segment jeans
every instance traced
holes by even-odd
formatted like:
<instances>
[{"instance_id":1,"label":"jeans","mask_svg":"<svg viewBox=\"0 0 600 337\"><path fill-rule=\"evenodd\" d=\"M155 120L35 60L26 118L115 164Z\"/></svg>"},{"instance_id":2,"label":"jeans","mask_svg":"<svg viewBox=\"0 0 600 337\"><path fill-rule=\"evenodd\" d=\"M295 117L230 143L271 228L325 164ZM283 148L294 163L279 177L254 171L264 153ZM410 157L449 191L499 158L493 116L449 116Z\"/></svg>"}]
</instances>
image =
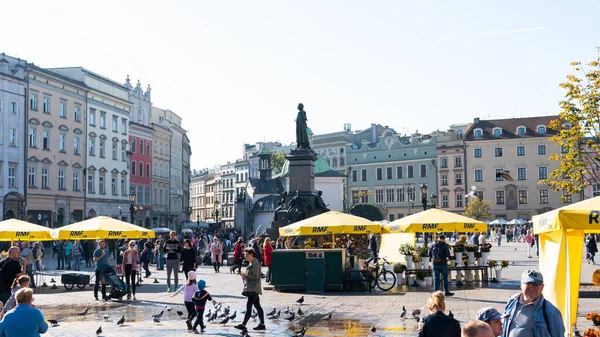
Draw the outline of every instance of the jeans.
<instances>
[{"instance_id":1,"label":"jeans","mask_svg":"<svg viewBox=\"0 0 600 337\"><path fill-rule=\"evenodd\" d=\"M69 255L65 255L65 261L67 264L67 269L69 269L70 270L72 266L71 265L71 254L67 254Z\"/></svg>"},{"instance_id":2,"label":"jeans","mask_svg":"<svg viewBox=\"0 0 600 337\"><path fill-rule=\"evenodd\" d=\"M205 328L203 321L203 319L204 309L196 308L196 319L193 326L193 331L194 329L195 331L199 324L202 330Z\"/></svg>"},{"instance_id":3,"label":"jeans","mask_svg":"<svg viewBox=\"0 0 600 337\"><path fill-rule=\"evenodd\" d=\"M57 269L64 269L64 253L60 252L57 252Z\"/></svg>"},{"instance_id":4,"label":"jeans","mask_svg":"<svg viewBox=\"0 0 600 337\"><path fill-rule=\"evenodd\" d=\"M178 274L179 260L175 259L171 259L173 260L166 260L167 278L167 284L170 289L171 287L171 273L174 273L175 288L177 288L178 284Z\"/></svg>"},{"instance_id":5,"label":"jeans","mask_svg":"<svg viewBox=\"0 0 600 337\"><path fill-rule=\"evenodd\" d=\"M148 262L147 260L143 262L143 267L146 274L145 277L149 277L151 274L150 270L149 269L149 260Z\"/></svg>"},{"instance_id":6,"label":"jeans","mask_svg":"<svg viewBox=\"0 0 600 337\"><path fill-rule=\"evenodd\" d=\"M595 257L595 253L594 251L590 251L590 260L593 261L591 262L595 264L594 257Z\"/></svg>"},{"instance_id":7,"label":"jeans","mask_svg":"<svg viewBox=\"0 0 600 337\"><path fill-rule=\"evenodd\" d=\"M158 259L158 270L163 270L165 267L165 258L163 254L160 254L159 258Z\"/></svg>"},{"instance_id":8,"label":"jeans","mask_svg":"<svg viewBox=\"0 0 600 337\"><path fill-rule=\"evenodd\" d=\"M74 256L74 264L73 269L76 271L80 271L80 265L82 257L81 255L76 255L78 256Z\"/></svg>"},{"instance_id":9,"label":"jeans","mask_svg":"<svg viewBox=\"0 0 600 337\"><path fill-rule=\"evenodd\" d=\"M266 276L266 281L267 283L271 283L272 277L271 265L269 265L268 268Z\"/></svg>"},{"instance_id":10,"label":"jeans","mask_svg":"<svg viewBox=\"0 0 600 337\"><path fill-rule=\"evenodd\" d=\"M33 264L27 264L26 269L26 273L30 278L30 286L33 288L37 287L36 286L33 275Z\"/></svg>"},{"instance_id":11,"label":"jeans","mask_svg":"<svg viewBox=\"0 0 600 337\"><path fill-rule=\"evenodd\" d=\"M127 264L126 263L124 272L125 274L125 279L126 281L128 294L133 294L135 297L136 289L136 270L132 270L132 264ZM130 286L130 281L131 283L131 289Z\"/></svg>"},{"instance_id":12,"label":"jeans","mask_svg":"<svg viewBox=\"0 0 600 337\"><path fill-rule=\"evenodd\" d=\"M440 275L441 275L443 283L443 289L445 294L449 294L448 275L448 268L445 266L441 266L443 265L438 266L434 265L433 268L433 276L434 288L434 292L440 290Z\"/></svg>"},{"instance_id":13,"label":"jeans","mask_svg":"<svg viewBox=\"0 0 600 337\"><path fill-rule=\"evenodd\" d=\"M213 262L213 265L215 272L219 272L220 267L220 263L218 261L214 261L216 262Z\"/></svg>"},{"instance_id":14,"label":"jeans","mask_svg":"<svg viewBox=\"0 0 600 337\"><path fill-rule=\"evenodd\" d=\"M259 295L255 292L251 292L246 296L248 296L245 316L242 325L246 325L249 320L252 313L252 307L255 307L257 311L260 323L260 324L264 324L264 312L260 304Z\"/></svg>"},{"instance_id":15,"label":"jeans","mask_svg":"<svg viewBox=\"0 0 600 337\"><path fill-rule=\"evenodd\" d=\"M97 300L98 296L98 292L101 279L101 274L100 270L96 270L95 273L95 281L94 292L94 296ZM102 292L102 297L105 298L106 296L106 284L102 284L101 286Z\"/></svg>"},{"instance_id":16,"label":"jeans","mask_svg":"<svg viewBox=\"0 0 600 337\"><path fill-rule=\"evenodd\" d=\"M238 259L234 261L234 265L231 270L233 272L235 272L237 268L239 273L240 271L241 273L242 263L242 259Z\"/></svg>"}]
</instances>

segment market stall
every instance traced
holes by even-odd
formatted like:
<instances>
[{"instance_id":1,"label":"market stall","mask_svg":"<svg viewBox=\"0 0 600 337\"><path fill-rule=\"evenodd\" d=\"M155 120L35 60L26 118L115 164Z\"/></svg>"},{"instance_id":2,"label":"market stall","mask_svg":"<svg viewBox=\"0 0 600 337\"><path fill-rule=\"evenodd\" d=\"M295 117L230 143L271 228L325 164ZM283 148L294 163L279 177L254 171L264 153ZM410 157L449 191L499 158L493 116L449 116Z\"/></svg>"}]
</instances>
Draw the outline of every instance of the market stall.
<instances>
[{"instance_id":1,"label":"market stall","mask_svg":"<svg viewBox=\"0 0 600 337\"><path fill-rule=\"evenodd\" d=\"M571 327L576 323L577 315L580 279L585 233L600 233L600 197L595 197L539 215L533 216L533 232L539 235L539 268L544 278L544 297L551 302L561 311L566 331L571 331Z\"/></svg>"}]
</instances>

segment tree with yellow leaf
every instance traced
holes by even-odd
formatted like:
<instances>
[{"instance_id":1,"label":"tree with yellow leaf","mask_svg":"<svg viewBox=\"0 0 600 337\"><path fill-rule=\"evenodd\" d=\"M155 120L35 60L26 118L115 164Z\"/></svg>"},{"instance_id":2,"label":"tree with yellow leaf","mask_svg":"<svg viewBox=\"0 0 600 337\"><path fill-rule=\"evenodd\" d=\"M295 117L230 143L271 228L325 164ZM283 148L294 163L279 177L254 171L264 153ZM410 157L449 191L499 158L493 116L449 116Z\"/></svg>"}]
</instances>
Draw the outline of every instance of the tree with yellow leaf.
<instances>
[{"instance_id":1,"label":"tree with yellow leaf","mask_svg":"<svg viewBox=\"0 0 600 337\"><path fill-rule=\"evenodd\" d=\"M578 194L583 195L588 186L600 186L600 136L599 132L600 124L600 69L598 61L593 61L584 66L579 62L572 62L574 73L567 76L567 81L559 85L566 90L565 99L559 103L561 109L558 120L553 120L548 126L557 131L551 140L555 141L561 149L560 153L551 154L550 159L559 161L559 167L551 173L547 179L541 180L539 184L546 184L551 188L557 191L564 191L568 195Z\"/></svg>"},{"instance_id":2,"label":"tree with yellow leaf","mask_svg":"<svg viewBox=\"0 0 600 337\"><path fill-rule=\"evenodd\" d=\"M484 201L478 198L470 198L469 202L465 209L464 215L470 218L475 219L481 221L485 221L491 218L490 205L490 201L488 200Z\"/></svg>"}]
</instances>

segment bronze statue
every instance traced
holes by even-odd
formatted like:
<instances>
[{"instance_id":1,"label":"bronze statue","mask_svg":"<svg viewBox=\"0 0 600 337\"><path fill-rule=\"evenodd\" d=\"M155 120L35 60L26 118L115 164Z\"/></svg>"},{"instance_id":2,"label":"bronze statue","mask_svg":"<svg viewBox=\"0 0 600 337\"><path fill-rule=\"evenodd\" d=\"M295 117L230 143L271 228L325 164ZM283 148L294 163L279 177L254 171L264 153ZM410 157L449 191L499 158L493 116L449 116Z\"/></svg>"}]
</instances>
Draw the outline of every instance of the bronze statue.
<instances>
[{"instance_id":1,"label":"bronze statue","mask_svg":"<svg viewBox=\"0 0 600 337\"><path fill-rule=\"evenodd\" d=\"M296 144L297 142L296 149L310 149L310 144L308 136L307 127L307 120L306 113L303 109L304 107L301 102L297 107L299 111L296 120Z\"/></svg>"}]
</instances>

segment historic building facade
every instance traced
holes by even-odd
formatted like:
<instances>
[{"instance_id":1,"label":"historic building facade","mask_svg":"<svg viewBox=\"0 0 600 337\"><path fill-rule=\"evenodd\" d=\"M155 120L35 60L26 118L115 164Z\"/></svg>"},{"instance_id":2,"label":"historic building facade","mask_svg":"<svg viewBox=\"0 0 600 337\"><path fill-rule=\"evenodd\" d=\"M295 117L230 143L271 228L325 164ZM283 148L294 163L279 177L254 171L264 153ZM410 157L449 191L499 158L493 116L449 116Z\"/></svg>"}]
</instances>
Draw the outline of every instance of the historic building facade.
<instances>
[{"instance_id":1,"label":"historic building facade","mask_svg":"<svg viewBox=\"0 0 600 337\"><path fill-rule=\"evenodd\" d=\"M235 186L236 178L235 163L228 163L221 166L221 182L222 186L220 211L222 224L227 227L233 227L235 214L234 210L236 198L236 184Z\"/></svg>"},{"instance_id":2,"label":"historic building facade","mask_svg":"<svg viewBox=\"0 0 600 337\"><path fill-rule=\"evenodd\" d=\"M156 227L166 227L169 222L169 207L170 165L170 145L172 133L170 129L162 125L158 124L152 123L153 135L153 153L152 157L153 161L152 180L153 195L152 199L153 215L153 222Z\"/></svg>"},{"instance_id":3,"label":"historic building facade","mask_svg":"<svg viewBox=\"0 0 600 337\"><path fill-rule=\"evenodd\" d=\"M186 215L182 219L183 222L187 219L194 221L194 219L190 219L192 214L192 210L190 204L190 195L191 173L191 168L190 161L192 153L189 139L185 131L183 135L182 148L182 182L183 196L182 203L184 215Z\"/></svg>"},{"instance_id":4,"label":"historic building facade","mask_svg":"<svg viewBox=\"0 0 600 337\"><path fill-rule=\"evenodd\" d=\"M466 197L470 191L470 186L467 185L465 169L466 165L466 161L464 147L464 136L471 124L456 124L451 126L449 130L444 132L433 132L437 140L437 151L438 173L437 181L439 194L438 199L438 207L451 212L462 213L467 202Z\"/></svg>"},{"instance_id":5,"label":"historic building facade","mask_svg":"<svg viewBox=\"0 0 600 337\"><path fill-rule=\"evenodd\" d=\"M31 222L54 228L83 220L85 211L84 180L84 168L87 152L82 148L85 141L86 115L85 116L86 98L88 90L85 84L50 70L46 70L33 65L28 65L29 95L27 141L27 214Z\"/></svg>"}]
</instances>

